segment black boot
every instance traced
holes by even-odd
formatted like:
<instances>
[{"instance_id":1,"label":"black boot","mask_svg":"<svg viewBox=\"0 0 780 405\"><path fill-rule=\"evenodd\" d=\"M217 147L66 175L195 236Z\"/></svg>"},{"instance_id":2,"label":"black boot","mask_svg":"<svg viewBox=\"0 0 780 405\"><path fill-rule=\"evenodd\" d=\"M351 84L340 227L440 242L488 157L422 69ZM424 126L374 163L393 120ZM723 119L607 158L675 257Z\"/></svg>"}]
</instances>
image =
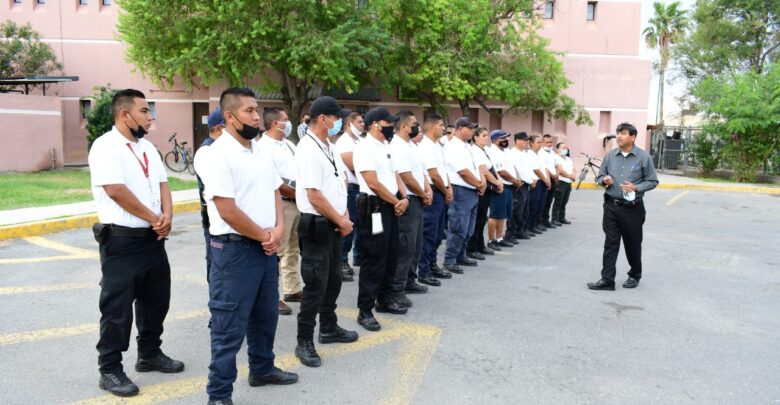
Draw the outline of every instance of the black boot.
<instances>
[{"instance_id":1,"label":"black boot","mask_svg":"<svg viewBox=\"0 0 780 405\"><path fill-rule=\"evenodd\" d=\"M295 349L295 354L297 358L301 361L301 363L309 367L319 367L321 364L321 358L317 353L313 341L309 339L305 340L299 339L297 345Z\"/></svg>"},{"instance_id":2,"label":"black boot","mask_svg":"<svg viewBox=\"0 0 780 405\"><path fill-rule=\"evenodd\" d=\"M105 374L101 374L99 382L99 386L100 388L120 397L128 397L137 395L139 391L138 386L133 383L126 375L123 371L117 371L119 372Z\"/></svg>"}]
</instances>

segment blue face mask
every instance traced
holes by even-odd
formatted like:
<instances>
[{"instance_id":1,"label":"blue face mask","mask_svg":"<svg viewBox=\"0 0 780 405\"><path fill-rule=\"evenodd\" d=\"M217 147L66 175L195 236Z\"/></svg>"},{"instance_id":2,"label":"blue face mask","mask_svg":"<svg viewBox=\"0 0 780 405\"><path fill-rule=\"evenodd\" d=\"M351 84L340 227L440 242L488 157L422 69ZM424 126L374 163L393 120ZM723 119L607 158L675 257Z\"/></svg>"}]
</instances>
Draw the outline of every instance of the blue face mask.
<instances>
[{"instance_id":1,"label":"blue face mask","mask_svg":"<svg viewBox=\"0 0 780 405\"><path fill-rule=\"evenodd\" d=\"M337 135L340 131L342 127L342 119L340 118L336 121L334 121L334 125L333 128L328 129L328 134L329 136L333 136Z\"/></svg>"}]
</instances>

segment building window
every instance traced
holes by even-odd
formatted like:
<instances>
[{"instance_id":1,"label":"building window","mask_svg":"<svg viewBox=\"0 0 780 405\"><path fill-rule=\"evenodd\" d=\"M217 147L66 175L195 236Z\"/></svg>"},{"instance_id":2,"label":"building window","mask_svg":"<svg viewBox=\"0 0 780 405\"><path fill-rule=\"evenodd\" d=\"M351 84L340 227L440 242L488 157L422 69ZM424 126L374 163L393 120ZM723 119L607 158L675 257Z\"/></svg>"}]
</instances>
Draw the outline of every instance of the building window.
<instances>
[{"instance_id":1,"label":"building window","mask_svg":"<svg viewBox=\"0 0 780 405\"><path fill-rule=\"evenodd\" d=\"M592 1L587 3L587 8L586 17L587 21L595 21L596 14L596 10L597 2Z\"/></svg>"},{"instance_id":2,"label":"building window","mask_svg":"<svg viewBox=\"0 0 780 405\"><path fill-rule=\"evenodd\" d=\"M40 5L44 4L47 2L44 0L37 0L36 3Z\"/></svg>"},{"instance_id":3,"label":"building window","mask_svg":"<svg viewBox=\"0 0 780 405\"><path fill-rule=\"evenodd\" d=\"M543 134L544 128L544 111L532 111L532 121L531 130L532 134L539 135Z\"/></svg>"},{"instance_id":4,"label":"building window","mask_svg":"<svg viewBox=\"0 0 780 405\"><path fill-rule=\"evenodd\" d=\"M111 4L111 0L102 0L102 6L110 6Z\"/></svg>"},{"instance_id":5,"label":"building window","mask_svg":"<svg viewBox=\"0 0 780 405\"><path fill-rule=\"evenodd\" d=\"M553 19L554 17L554 0L549 0L545 2L544 13L544 18L547 19Z\"/></svg>"},{"instance_id":6,"label":"building window","mask_svg":"<svg viewBox=\"0 0 780 405\"><path fill-rule=\"evenodd\" d=\"M153 120L156 120L157 116L156 111L156 103L154 102L148 102L149 110L150 115Z\"/></svg>"},{"instance_id":7,"label":"building window","mask_svg":"<svg viewBox=\"0 0 780 405\"><path fill-rule=\"evenodd\" d=\"M13 0L13 4L22 4L22 0Z\"/></svg>"},{"instance_id":8,"label":"building window","mask_svg":"<svg viewBox=\"0 0 780 405\"><path fill-rule=\"evenodd\" d=\"M80 101L80 105L81 117L82 119L86 119L91 109L91 100L85 99L81 100Z\"/></svg>"},{"instance_id":9,"label":"building window","mask_svg":"<svg viewBox=\"0 0 780 405\"><path fill-rule=\"evenodd\" d=\"M599 119L599 134L609 134L612 128L611 121L611 111L601 111Z\"/></svg>"},{"instance_id":10,"label":"building window","mask_svg":"<svg viewBox=\"0 0 780 405\"><path fill-rule=\"evenodd\" d=\"M88 0L78 0L78 4L82 6L84 6L88 4Z\"/></svg>"}]
</instances>

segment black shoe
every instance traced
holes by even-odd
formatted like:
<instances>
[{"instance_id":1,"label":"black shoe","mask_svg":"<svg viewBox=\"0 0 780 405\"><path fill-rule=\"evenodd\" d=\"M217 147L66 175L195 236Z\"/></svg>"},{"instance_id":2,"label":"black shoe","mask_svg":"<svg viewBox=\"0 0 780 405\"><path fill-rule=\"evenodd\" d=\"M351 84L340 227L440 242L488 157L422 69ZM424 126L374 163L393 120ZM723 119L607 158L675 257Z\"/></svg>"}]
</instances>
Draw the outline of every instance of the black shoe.
<instances>
[{"instance_id":1,"label":"black shoe","mask_svg":"<svg viewBox=\"0 0 780 405\"><path fill-rule=\"evenodd\" d=\"M161 352L157 357L150 359L143 359L139 358L136 363L135 368L136 372L143 372L158 371L164 373L178 373L183 371L185 366L183 362L176 360L170 358Z\"/></svg>"},{"instance_id":2,"label":"black shoe","mask_svg":"<svg viewBox=\"0 0 780 405\"><path fill-rule=\"evenodd\" d=\"M518 235L518 239L525 240L531 239L532 235L530 235L526 232L522 232L522 233Z\"/></svg>"},{"instance_id":3,"label":"black shoe","mask_svg":"<svg viewBox=\"0 0 780 405\"><path fill-rule=\"evenodd\" d=\"M409 282L408 282L405 288L405 292L411 294L420 294L427 293L428 289L425 285L421 285L413 281Z\"/></svg>"},{"instance_id":4,"label":"black shoe","mask_svg":"<svg viewBox=\"0 0 780 405\"><path fill-rule=\"evenodd\" d=\"M514 247L514 244L502 239L497 242L498 246L503 247Z\"/></svg>"},{"instance_id":5,"label":"black shoe","mask_svg":"<svg viewBox=\"0 0 780 405\"><path fill-rule=\"evenodd\" d=\"M530 228L526 230L526 232L527 234L532 237L540 235L542 232L539 231L535 228Z\"/></svg>"},{"instance_id":6,"label":"black shoe","mask_svg":"<svg viewBox=\"0 0 780 405\"><path fill-rule=\"evenodd\" d=\"M495 251L500 251L502 250L497 241L490 241L487 245L487 247Z\"/></svg>"},{"instance_id":7,"label":"black shoe","mask_svg":"<svg viewBox=\"0 0 780 405\"><path fill-rule=\"evenodd\" d=\"M362 265L362 260L354 259L353 257L353 261L352 265L357 267L361 267Z\"/></svg>"},{"instance_id":8,"label":"black shoe","mask_svg":"<svg viewBox=\"0 0 780 405\"><path fill-rule=\"evenodd\" d=\"M485 257L481 254L477 252L470 252L472 253L467 253L467 257L472 259L479 260L485 260Z\"/></svg>"},{"instance_id":9,"label":"black shoe","mask_svg":"<svg viewBox=\"0 0 780 405\"><path fill-rule=\"evenodd\" d=\"M482 249L478 252L485 256L490 256L494 255L494 253L493 249L487 248L487 247Z\"/></svg>"},{"instance_id":10,"label":"black shoe","mask_svg":"<svg viewBox=\"0 0 780 405\"><path fill-rule=\"evenodd\" d=\"M477 261L475 260L470 259L466 257L467 258L459 259L455 262L459 265L472 267L477 266Z\"/></svg>"},{"instance_id":11,"label":"black shoe","mask_svg":"<svg viewBox=\"0 0 780 405\"><path fill-rule=\"evenodd\" d=\"M390 300L408 309L409 308L413 307L413 302L403 293L400 293L393 295Z\"/></svg>"},{"instance_id":12,"label":"black shoe","mask_svg":"<svg viewBox=\"0 0 780 405\"><path fill-rule=\"evenodd\" d=\"M101 374L99 381L99 388L100 388L120 397L128 397L137 395L139 393L139 389L126 375L122 370L115 373L105 374Z\"/></svg>"},{"instance_id":13,"label":"black shoe","mask_svg":"<svg viewBox=\"0 0 780 405\"><path fill-rule=\"evenodd\" d=\"M561 223L556 220L557 221L552 221L551 224L556 227L558 227L562 226L562 223Z\"/></svg>"},{"instance_id":14,"label":"black shoe","mask_svg":"<svg viewBox=\"0 0 780 405\"><path fill-rule=\"evenodd\" d=\"M301 291L291 294L284 294L284 301L287 302L301 302L302 300L302 291Z\"/></svg>"},{"instance_id":15,"label":"black shoe","mask_svg":"<svg viewBox=\"0 0 780 405\"><path fill-rule=\"evenodd\" d=\"M588 283L587 285L589 289L594 290L609 290L614 291L615 287L614 282L611 283L602 279L601 279L596 282Z\"/></svg>"},{"instance_id":16,"label":"black shoe","mask_svg":"<svg viewBox=\"0 0 780 405\"><path fill-rule=\"evenodd\" d=\"M297 345L295 349L295 355L300 361L304 365L310 367L319 367L321 364L321 359L315 349L314 344L312 340L299 340Z\"/></svg>"},{"instance_id":17,"label":"black shoe","mask_svg":"<svg viewBox=\"0 0 780 405\"><path fill-rule=\"evenodd\" d=\"M207 405L233 405L233 403L232 399L224 399L222 400L209 400L207 403Z\"/></svg>"},{"instance_id":18,"label":"black shoe","mask_svg":"<svg viewBox=\"0 0 780 405\"><path fill-rule=\"evenodd\" d=\"M628 289L637 287L639 283L639 280L635 278L631 277L629 277L623 285L623 288L628 288Z\"/></svg>"},{"instance_id":19,"label":"black shoe","mask_svg":"<svg viewBox=\"0 0 780 405\"><path fill-rule=\"evenodd\" d=\"M445 279L450 279L452 278L452 274L448 271L442 269L435 265L433 265L431 270L432 272L432 276L436 278Z\"/></svg>"},{"instance_id":20,"label":"black shoe","mask_svg":"<svg viewBox=\"0 0 780 405\"><path fill-rule=\"evenodd\" d=\"M464 273L463 269L456 264L457 265L449 265L445 264L443 268L446 272L458 274L462 274ZM436 277L437 277L435 273L434 275Z\"/></svg>"},{"instance_id":21,"label":"black shoe","mask_svg":"<svg viewBox=\"0 0 780 405\"><path fill-rule=\"evenodd\" d=\"M279 315L290 315L292 314L292 310L284 301L280 300L279 301Z\"/></svg>"},{"instance_id":22,"label":"black shoe","mask_svg":"<svg viewBox=\"0 0 780 405\"><path fill-rule=\"evenodd\" d=\"M431 286L437 287L441 285L441 282L432 276L428 277L419 277L418 280L421 283Z\"/></svg>"},{"instance_id":23,"label":"black shoe","mask_svg":"<svg viewBox=\"0 0 780 405\"><path fill-rule=\"evenodd\" d=\"M354 269L349 265L350 264L345 262L343 263L342 264L342 272L349 275L354 276Z\"/></svg>"},{"instance_id":24,"label":"black shoe","mask_svg":"<svg viewBox=\"0 0 780 405\"><path fill-rule=\"evenodd\" d=\"M512 238L504 238L503 240L507 242L512 244L513 245L518 245L520 243L518 239Z\"/></svg>"},{"instance_id":25,"label":"black shoe","mask_svg":"<svg viewBox=\"0 0 780 405\"><path fill-rule=\"evenodd\" d=\"M542 225L538 225L535 229L539 234L541 234L547 231L547 228Z\"/></svg>"},{"instance_id":26,"label":"black shoe","mask_svg":"<svg viewBox=\"0 0 780 405\"><path fill-rule=\"evenodd\" d=\"M555 228L551 222L549 221L543 221L541 225L546 228L549 229Z\"/></svg>"},{"instance_id":27,"label":"black shoe","mask_svg":"<svg viewBox=\"0 0 780 405\"><path fill-rule=\"evenodd\" d=\"M400 314L406 314L409 308L401 304L395 300L391 300L378 300L376 307L377 312L383 313Z\"/></svg>"},{"instance_id":28,"label":"black shoe","mask_svg":"<svg viewBox=\"0 0 780 405\"><path fill-rule=\"evenodd\" d=\"M296 383L298 380L298 376L296 373L286 372L276 367L275 366L272 372L262 376L257 376L250 374L248 378L249 385L253 387L262 386L270 384L275 385L287 385Z\"/></svg>"},{"instance_id":29,"label":"black shoe","mask_svg":"<svg viewBox=\"0 0 780 405\"><path fill-rule=\"evenodd\" d=\"M567 224L565 225L571 224L571 222L564 218L565 219L560 219L559 222L563 224Z\"/></svg>"},{"instance_id":30,"label":"black shoe","mask_svg":"<svg viewBox=\"0 0 780 405\"><path fill-rule=\"evenodd\" d=\"M348 273L344 271L343 270L341 274L342 280L342 281L346 282L350 282L354 281L354 275Z\"/></svg>"},{"instance_id":31,"label":"black shoe","mask_svg":"<svg viewBox=\"0 0 780 405\"><path fill-rule=\"evenodd\" d=\"M323 331L321 328L318 337L318 341L320 344L339 343L349 343L353 342L357 340L359 336L357 332L353 331L349 331L337 325L334 330Z\"/></svg>"},{"instance_id":32,"label":"black shoe","mask_svg":"<svg viewBox=\"0 0 780 405\"><path fill-rule=\"evenodd\" d=\"M357 323L362 326L369 331L378 331L381 329L381 325L379 323L374 317L371 311L366 311L360 310L357 319Z\"/></svg>"}]
</instances>

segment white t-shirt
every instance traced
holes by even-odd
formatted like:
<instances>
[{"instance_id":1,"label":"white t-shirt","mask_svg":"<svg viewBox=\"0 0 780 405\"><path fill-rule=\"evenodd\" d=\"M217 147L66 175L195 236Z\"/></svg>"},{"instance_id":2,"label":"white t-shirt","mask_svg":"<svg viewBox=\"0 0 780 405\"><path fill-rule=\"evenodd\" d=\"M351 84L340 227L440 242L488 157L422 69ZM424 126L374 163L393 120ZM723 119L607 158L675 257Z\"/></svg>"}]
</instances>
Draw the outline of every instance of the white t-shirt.
<instances>
[{"instance_id":1,"label":"white t-shirt","mask_svg":"<svg viewBox=\"0 0 780 405\"><path fill-rule=\"evenodd\" d=\"M339 170L333 145L328 143L322 143L316 136L309 132L299 141L295 162L297 183L296 192L296 204L300 212L318 215L323 215L311 205L306 189L318 189L338 213L343 215L347 208L347 190L343 171Z\"/></svg>"},{"instance_id":2,"label":"white t-shirt","mask_svg":"<svg viewBox=\"0 0 780 405\"><path fill-rule=\"evenodd\" d=\"M543 148L539 152L539 156L542 157L546 169L549 170L552 175L557 175L556 164L556 155L558 154L553 151L548 151Z\"/></svg>"},{"instance_id":3,"label":"white t-shirt","mask_svg":"<svg viewBox=\"0 0 780 405\"><path fill-rule=\"evenodd\" d=\"M528 149L528 153L531 158L530 160L531 170L539 170L543 175L546 179L546 164L542 153L544 153L542 148L537 152L533 152L533 149ZM544 178L540 178L537 174L537 179L542 180Z\"/></svg>"},{"instance_id":4,"label":"white t-shirt","mask_svg":"<svg viewBox=\"0 0 780 405\"><path fill-rule=\"evenodd\" d=\"M113 184L124 184L138 199L145 206L159 216L161 212L160 183L168 182L165 169L157 151L152 143L144 139L139 139L137 143L131 142L120 133L115 126L112 129L95 140L89 153L88 159L91 175L92 192L97 208L98 219L101 223L118 225L135 228L146 228L151 226L149 222L127 212L108 196L102 186ZM146 166L148 170L148 178L145 173L142 166Z\"/></svg>"},{"instance_id":5,"label":"white t-shirt","mask_svg":"<svg viewBox=\"0 0 780 405\"><path fill-rule=\"evenodd\" d=\"M562 169L569 174L573 174L574 166L573 160L568 157L561 156L560 154L556 154L555 157L556 161L556 165L561 165ZM559 176L559 180L566 183L570 183L573 181L569 178L562 176Z\"/></svg>"},{"instance_id":6,"label":"white t-shirt","mask_svg":"<svg viewBox=\"0 0 780 405\"><path fill-rule=\"evenodd\" d=\"M262 137L252 140L253 145L252 147L256 154L262 158L267 159L272 161L279 176L288 184L292 181L296 180L295 160L296 146L287 139L277 140L273 138L264 132Z\"/></svg>"},{"instance_id":7,"label":"white t-shirt","mask_svg":"<svg viewBox=\"0 0 780 405\"><path fill-rule=\"evenodd\" d=\"M450 180L452 184L473 189L477 188L467 183L458 172L467 168L476 178L480 178L478 166L475 162L475 158L472 149L457 136L453 136L452 140L449 141L444 148L444 155L445 163Z\"/></svg>"},{"instance_id":8,"label":"white t-shirt","mask_svg":"<svg viewBox=\"0 0 780 405\"><path fill-rule=\"evenodd\" d=\"M346 131L337 141L335 144L335 153L343 160L343 154L348 153L354 153L355 146L360 142L361 138L357 136L354 140ZM358 184L357 178L354 173L347 168L347 179L350 184ZM354 166L354 159L353 161L353 168Z\"/></svg>"},{"instance_id":9,"label":"white t-shirt","mask_svg":"<svg viewBox=\"0 0 780 405\"><path fill-rule=\"evenodd\" d=\"M520 179L525 183L528 184L532 183L535 179L535 175L530 169L527 155L525 150L521 151L516 148L511 148L508 153L509 156Z\"/></svg>"},{"instance_id":10,"label":"white t-shirt","mask_svg":"<svg viewBox=\"0 0 780 405\"><path fill-rule=\"evenodd\" d=\"M485 165L488 170L495 167L491 156L488 155L488 150L486 146L484 150L477 145L472 143L470 146L472 153L474 161L478 168L482 165Z\"/></svg>"},{"instance_id":11,"label":"white t-shirt","mask_svg":"<svg viewBox=\"0 0 780 405\"><path fill-rule=\"evenodd\" d=\"M433 141L425 135L418 145L420 155L426 172L431 169L436 169L444 183L445 187L449 185L449 178L445 169L443 153L443 147L438 143ZM430 185L433 185L432 180Z\"/></svg>"},{"instance_id":12,"label":"white t-shirt","mask_svg":"<svg viewBox=\"0 0 780 405\"><path fill-rule=\"evenodd\" d=\"M496 168L497 173L500 171L505 171L517 178L517 176L514 164L511 159L508 148L503 150L498 147L494 146L493 147L490 152L493 152L490 157L496 162L497 170ZM506 180L499 174L502 181L505 185L510 185L513 183Z\"/></svg>"},{"instance_id":13,"label":"white t-shirt","mask_svg":"<svg viewBox=\"0 0 780 405\"><path fill-rule=\"evenodd\" d=\"M214 197L234 198L238 208L260 227L267 228L276 226L276 207L275 192L282 183L272 161L258 151L255 143L250 142L250 148L246 148L224 129L222 135L209 146L207 154L199 156L195 166L205 187L204 195L210 220L209 232L213 235L223 235L236 232L222 219L213 201Z\"/></svg>"},{"instance_id":14,"label":"white t-shirt","mask_svg":"<svg viewBox=\"0 0 780 405\"><path fill-rule=\"evenodd\" d=\"M392 169L391 163L390 150L388 144L384 141L379 141L370 134L357 144L353 153L353 163L357 176L360 191L369 195L377 195L368 186L361 172L366 171L375 171L379 182L393 194L398 193L398 185L396 180L395 173Z\"/></svg>"},{"instance_id":15,"label":"white t-shirt","mask_svg":"<svg viewBox=\"0 0 780 405\"><path fill-rule=\"evenodd\" d=\"M418 147L411 141L406 141L397 135L390 141L391 164L392 170L400 174L410 172L420 188L424 190L425 181L425 169L419 153Z\"/></svg>"}]
</instances>

